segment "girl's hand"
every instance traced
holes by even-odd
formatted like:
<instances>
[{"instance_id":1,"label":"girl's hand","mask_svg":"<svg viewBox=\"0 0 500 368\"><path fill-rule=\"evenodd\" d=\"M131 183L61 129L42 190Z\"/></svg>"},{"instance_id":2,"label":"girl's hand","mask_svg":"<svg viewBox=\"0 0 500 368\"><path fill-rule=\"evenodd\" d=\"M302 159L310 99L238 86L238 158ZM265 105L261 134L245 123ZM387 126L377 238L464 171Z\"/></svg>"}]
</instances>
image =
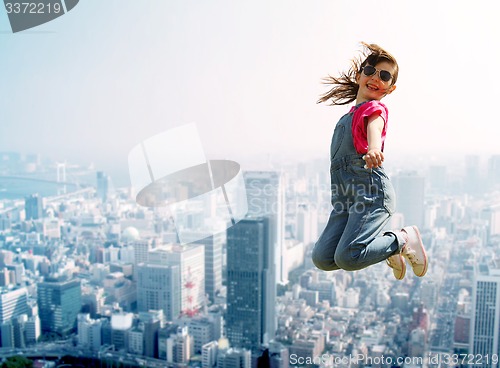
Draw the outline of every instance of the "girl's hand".
<instances>
[{"instance_id":1,"label":"girl's hand","mask_svg":"<svg viewBox=\"0 0 500 368\"><path fill-rule=\"evenodd\" d=\"M379 149L370 149L363 157L366 163L365 167L369 169L376 168L382 166L382 164L384 160L384 156L383 152Z\"/></svg>"}]
</instances>

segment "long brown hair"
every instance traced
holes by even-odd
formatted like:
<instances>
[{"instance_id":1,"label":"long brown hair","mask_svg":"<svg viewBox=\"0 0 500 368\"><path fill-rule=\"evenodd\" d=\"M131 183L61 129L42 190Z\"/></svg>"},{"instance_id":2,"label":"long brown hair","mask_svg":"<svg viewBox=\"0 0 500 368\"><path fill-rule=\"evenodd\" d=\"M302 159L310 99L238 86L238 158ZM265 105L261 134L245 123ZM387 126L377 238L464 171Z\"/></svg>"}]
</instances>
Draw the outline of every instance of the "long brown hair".
<instances>
[{"instance_id":1,"label":"long brown hair","mask_svg":"<svg viewBox=\"0 0 500 368\"><path fill-rule=\"evenodd\" d=\"M368 44L363 42L360 44L364 47L363 54L364 60L360 57L352 59L350 69L346 72L341 72L340 77L333 77L329 75L322 80L324 84L334 85L330 90L321 96L317 103L325 102L331 99L331 105L344 105L350 103L356 99L359 86L356 81L356 77L361 71L366 64L374 66L381 61L386 61L390 63L394 66L394 71L391 86L395 84L397 80L399 68L396 59L388 52L376 44Z\"/></svg>"}]
</instances>

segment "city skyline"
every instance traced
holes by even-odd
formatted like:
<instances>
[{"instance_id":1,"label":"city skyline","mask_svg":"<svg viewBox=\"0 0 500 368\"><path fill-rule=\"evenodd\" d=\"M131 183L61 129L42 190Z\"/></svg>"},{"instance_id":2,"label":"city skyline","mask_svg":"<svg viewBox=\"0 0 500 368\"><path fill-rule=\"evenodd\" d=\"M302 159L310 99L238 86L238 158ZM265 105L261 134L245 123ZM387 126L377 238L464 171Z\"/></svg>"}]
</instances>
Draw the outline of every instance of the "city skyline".
<instances>
[{"instance_id":1,"label":"city skyline","mask_svg":"<svg viewBox=\"0 0 500 368\"><path fill-rule=\"evenodd\" d=\"M313 268L310 251L329 214L330 195L323 163L315 162L289 165L277 172L244 172L250 208L255 215L275 214L283 221L264 221L274 226L281 223L284 239L279 257L270 245L273 238L260 220L245 219L221 234L217 248L210 238L204 244L181 246L176 243L175 229L163 212L138 206L128 188L111 191L102 172L94 170L95 184L82 191L71 191L53 196L29 196L22 200L2 200L0 215L0 282L4 294L0 310L13 315L1 326L2 346L19 349L27 356L54 349L50 342L41 341L60 329L61 323L51 325L46 313L50 308L68 317L62 331L68 331L68 322L75 321L77 330L68 332L78 341L75 346L59 341L55 349L74 355L81 349L88 358L109 354L109 360L147 359L149 366L207 358L211 363L203 367L213 368L217 359L242 359L255 361L265 347L280 368L308 358L321 357L337 361L355 354L356 359L378 359L382 354L394 362L405 357L434 368L433 361L449 353L473 354L474 333L469 323L474 312L474 264L495 267L500 229L500 214L497 173L500 155L489 157L487 171L477 170L478 156L467 156L460 165L477 173L471 176L458 174L454 167L429 163L421 173L403 168L393 177L400 187L396 192L410 201L402 201L391 223L392 228L423 218L422 235L432 261L425 279L410 274L402 281L395 280L390 269L383 262L358 272L324 272ZM253 330L259 324L244 322L244 315L258 315L271 307L276 314L277 326L274 339L264 346L252 344L263 331ZM40 291L52 275L80 281L79 295L48 299ZM18 310L11 308L18 295L8 290L26 290L28 305ZM289 283L279 285L275 277L278 264ZM272 289L265 279L277 286L276 295L267 292ZM79 315L69 299L82 305ZM41 162L33 167L42 172L48 170ZM60 168L60 177L69 177L69 173ZM265 262L272 259L273 263L266 271ZM168 293L166 304L157 303ZM215 287L212 292L205 289L209 283ZM200 217L193 213L190 220L195 221ZM38 299L33 298L38 284Z\"/></svg>"},{"instance_id":2,"label":"city skyline","mask_svg":"<svg viewBox=\"0 0 500 368\"><path fill-rule=\"evenodd\" d=\"M97 186L98 195L102 196L107 191L132 187L128 169L104 171L96 168L93 164L87 165L69 161L56 160L37 154L24 155L19 152L0 152L0 198L22 198L38 193L46 196L45 192L54 192L56 183L60 181L59 175L62 169L67 183L66 187L59 185L58 194L64 191L71 191L80 186ZM492 154L465 154L459 155L450 155L444 154L427 157L416 155L398 155L385 160L384 165L390 177L396 179L401 175L413 175L424 176L429 185L435 189L442 189L453 180L460 180L466 176L470 177L471 167L474 171L473 179L469 180L467 185L478 190L487 182L491 184L498 180L500 176L494 172L500 167L500 153ZM294 168L308 171L312 169L316 170L319 166L323 168L322 182L317 189L321 191L329 191L330 180L327 176L329 168L329 157L303 158L297 161L280 160L267 155L261 156L253 156L241 157L240 165L242 172L248 173L255 172L285 172ZM39 189L33 191L33 184L23 178L30 179ZM408 161L412 161L412 165L407 165Z\"/></svg>"}]
</instances>

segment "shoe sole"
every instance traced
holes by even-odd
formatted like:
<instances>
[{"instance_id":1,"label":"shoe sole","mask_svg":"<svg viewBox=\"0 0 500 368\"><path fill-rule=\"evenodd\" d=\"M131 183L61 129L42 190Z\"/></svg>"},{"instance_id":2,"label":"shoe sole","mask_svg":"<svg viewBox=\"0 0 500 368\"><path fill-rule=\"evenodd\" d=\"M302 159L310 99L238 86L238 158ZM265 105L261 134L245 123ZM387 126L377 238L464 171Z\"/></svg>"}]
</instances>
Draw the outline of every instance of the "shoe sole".
<instances>
[{"instance_id":1,"label":"shoe sole","mask_svg":"<svg viewBox=\"0 0 500 368\"><path fill-rule=\"evenodd\" d=\"M410 226L403 229L408 232L408 230L413 230L418 239L420 247L421 248L424 259L424 268L421 274L417 274L413 268L414 267L412 267L414 274L418 277L422 277L426 274L428 267L428 261L426 251L424 246L422 240L420 233L417 227L415 226ZM410 237L410 234L407 235Z\"/></svg>"},{"instance_id":2,"label":"shoe sole","mask_svg":"<svg viewBox=\"0 0 500 368\"><path fill-rule=\"evenodd\" d=\"M398 280L402 280L405 276L406 272L406 262L404 258L401 254L398 254L400 258L401 266L401 273L398 275L396 275L395 271L397 270L393 268L389 265L389 262L387 258L386 261L386 262L392 270L393 272L394 277ZM392 257L394 257L393 255Z\"/></svg>"}]
</instances>

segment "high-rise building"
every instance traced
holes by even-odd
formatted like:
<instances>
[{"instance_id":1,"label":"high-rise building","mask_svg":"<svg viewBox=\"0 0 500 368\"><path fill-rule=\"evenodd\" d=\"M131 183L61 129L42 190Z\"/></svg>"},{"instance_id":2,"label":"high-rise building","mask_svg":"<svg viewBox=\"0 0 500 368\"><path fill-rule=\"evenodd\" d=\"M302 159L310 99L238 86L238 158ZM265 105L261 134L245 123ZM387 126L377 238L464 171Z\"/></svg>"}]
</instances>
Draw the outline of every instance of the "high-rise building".
<instances>
[{"instance_id":1,"label":"high-rise building","mask_svg":"<svg viewBox=\"0 0 500 368\"><path fill-rule=\"evenodd\" d=\"M425 178L419 175L415 172L403 172L393 177L393 182L397 200L396 211L403 214L405 225L415 225L422 229L424 224L425 205L424 207L425 193Z\"/></svg>"},{"instance_id":2,"label":"high-rise building","mask_svg":"<svg viewBox=\"0 0 500 368\"><path fill-rule=\"evenodd\" d=\"M172 350L171 344L167 342L171 335L176 335L179 326L175 324L168 324L160 328L158 332L158 355L159 359L167 360L167 353L171 353L171 348Z\"/></svg>"},{"instance_id":3,"label":"high-rise building","mask_svg":"<svg viewBox=\"0 0 500 368\"><path fill-rule=\"evenodd\" d=\"M4 348L11 347L9 348L14 348L15 346L14 329L14 325L12 321L8 321L8 322L0 324L0 346Z\"/></svg>"},{"instance_id":4,"label":"high-rise building","mask_svg":"<svg viewBox=\"0 0 500 368\"><path fill-rule=\"evenodd\" d=\"M140 328L143 333L143 337L144 349L143 355L149 357L158 358L158 332L164 319L164 315L163 311L159 310L151 310L147 312L139 312L139 324Z\"/></svg>"},{"instance_id":5,"label":"high-rise building","mask_svg":"<svg viewBox=\"0 0 500 368\"><path fill-rule=\"evenodd\" d=\"M103 318L102 321L101 330L101 334L102 344L105 345L111 345L112 343L112 330L111 319L107 318Z\"/></svg>"},{"instance_id":6,"label":"high-rise building","mask_svg":"<svg viewBox=\"0 0 500 368\"><path fill-rule=\"evenodd\" d=\"M473 356L489 357L498 356L500 353L500 337L499 333L500 317L500 270L488 270L485 266L486 272L481 272L477 269L474 278L472 300L472 315L470 328L469 353ZM476 367L487 367L494 366L491 361L483 360L481 364L477 364Z\"/></svg>"},{"instance_id":7,"label":"high-rise building","mask_svg":"<svg viewBox=\"0 0 500 368\"><path fill-rule=\"evenodd\" d=\"M28 314L29 310L27 300L28 297L26 288L13 289L11 290L3 288L0 288L0 324L6 323L19 316L23 314Z\"/></svg>"},{"instance_id":8,"label":"high-rise building","mask_svg":"<svg viewBox=\"0 0 500 368\"><path fill-rule=\"evenodd\" d=\"M288 273L300 267L304 264L305 256L305 247L303 242L300 242L294 239L287 239L285 241L284 252L285 250L284 256L285 255L283 264L285 268Z\"/></svg>"},{"instance_id":9,"label":"high-rise building","mask_svg":"<svg viewBox=\"0 0 500 368\"><path fill-rule=\"evenodd\" d=\"M22 315L12 320L11 322L14 328L14 346L22 348L26 348L26 336L25 325L29 317L25 314Z\"/></svg>"},{"instance_id":10,"label":"high-rise building","mask_svg":"<svg viewBox=\"0 0 500 368\"><path fill-rule=\"evenodd\" d=\"M205 303L205 256L203 244L189 244L185 245L171 244L160 246L149 252L149 264L158 264L172 266L178 266L180 274L181 306L181 313L190 316L195 315Z\"/></svg>"},{"instance_id":11,"label":"high-rise building","mask_svg":"<svg viewBox=\"0 0 500 368\"><path fill-rule=\"evenodd\" d=\"M37 314L30 317L28 317L28 319L25 323L25 332L26 342L27 344L31 344L36 343L41 335L41 322L39 317L38 314Z\"/></svg>"},{"instance_id":12,"label":"high-rise building","mask_svg":"<svg viewBox=\"0 0 500 368\"><path fill-rule=\"evenodd\" d=\"M24 264L20 263L15 263L11 265L7 265L6 268L10 271L9 274L10 283L13 283L18 285L21 284L22 280L23 280L23 276L25 273Z\"/></svg>"},{"instance_id":13,"label":"high-rise building","mask_svg":"<svg viewBox=\"0 0 500 368\"><path fill-rule=\"evenodd\" d=\"M37 194L32 194L34 195L27 196L25 199L25 204L26 220L32 220L41 219L43 216L43 204L42 197L41 197Z\"/></svg>"},{"instance_id":14,"label":"high-rise building","mask_svg":"<svg viewBox=\"0 0 500 368\"><path fill-rule=\"evenodd\" d=\"M4 288L0 288L0 347L17 347L21 348L25 347L25 323L28 319L29 307L27 303L27 290L23 288L13 290L9 290Z\"/></svg>"},{"instance_id":15,"label":"high-rise building","mask_svg":"<svg viewBox=\"0 0 500 368\"><path fill-rule=\"evenodd\" d=\"M128 332L128 351L133 354L138 355L144 355L144 332L137 326L131 328Z\"/></svg>"},{"instance_id":16,"label":"high-rise building","mask_svg":"<svg viewBox=\"0 0 500 368\"><path fill-rule=\"evenodd\" d=\"M303 242L307 245L314 242L318 239L318 210L312 206L310 206L307 204L300 204L296 216L297 229L296 230L296 236L297 240Z\"/></svg>"},{"instance_id":17,"label":"high-rise building","mask_svg":"<svg viewBox=\"0 0 500 368\"><path fill-rule=\"evenodd\" d=\"M10 271L5 267L0 269L0 287L9 286L7 285L11 284L10 277Z\"/></svg>"},{"instance_id":18,"label":"high-rise building","mask_svg":"<svg viewBox=\"0 0 500 368\"><path fill-rule=\"evenodd\" d=\"M164 315L168 320L172 320L178 317L181 311L181 290L180 271L179 266L175 265L140 263L137 267L137 303L138 311L143 312L147 312L150 310L163 310Z\"/></svg>"},{"instance_id":19,"label":"high-rise building","mask_svg":"<svg viewBox=\"0 0 500 368\"><path fill-rule=\"evenodd\" d=\"M101 171L98 171L96 175L97 179L97 188L96 193L98 197L103 202L104 202L108 199L111 192L112 185L111 182L111 178L105 173Z\"/></svg>"},{"instance_id":20,"label":"high-rise building","mask_svg":"<svg viewBox=\"0 0 500 368\"><path fill-rule=\"evenodd\" d=\"M456 351L468 351L468 349L470 338L470 333L471 315L466 315L459 313L455 318L454 325L453 346Z\"/></svg>"},{"instance_id":21,"label":"high-rise building","mask_svg":"<svg viewBox=\"0 0 500 368\"><path fill-rule=\"evenodd\" d=\"M481 215L482 219L486 220L488 224L488 237L496 236L500 234L500 205L496 204L490 206L482 209Z\"/></svg>"},{"instance_id":22,"label":"high-rise building","mask_svg":"<svg viewBox=\"0 0 500 368\"><path fill-rule=\"evenodd\" d=\"M201 353L204 345L212 341L218 340L221 336L219 331L221 322L219 318L222 318L213 314L210 314L206 317L199 317L188 320L189 333L193 336L194 342L194 353Z\"/></svg>"},{"instance_id":23,"label":"high-rise building","mask_svg":"<svg viewBox=\"0 0 500 368\"><path fill-rule=\"evenodd\" d=\"M140 263L147 263L148 261L148 257L149 251L150 251L154 248L152 239L138 239L132 242L132 246L134 250L134 261L136 265Z\"/></svg>"},{"instance_id":24,"label":"high-rise building","mask_svg":"<svg viewBox=\"0 0 500 368\"><path fill-rule=\"evenodd\" d=\"M39 314L41 321L42 332L55 332L64 335L70 332L76 327L77 316L80 311L82 305L81 298L81 286L80 281L75 279L70 280L45 279L47 280L38 284L38 300Z\"/></svg>"},{"instance_id":25,"label":"high-rise building","mask_svg":"<svg viewBox=\"0 0 500 368\"><path fill-rule=\"evenodd\" d=\"M226 233L218 233L202 239L199 233L192 231L183 231L183 239L186 241L191 238L200 240L192 241L199 244L203 244L205 248L205 292L209 299L214 302L216 296L222 288L222 268L223 262L222 249L225 242Z\"/></svg>"},{"instance_id":26,"label":"high-rise building","mask_svg":"<svg viewBox=\"0 0 500 368\"><path fill-rule=\"evenodd\" d=\"M269 241L268 226L269 218L246 218L227 230L227 312L226 319L227 337L232 346L256 350L263 344L267 344L274 336L276 329L275 300L276 296L276 285L272 259L273 252Z\"/></svg>"},{"instance_id":27,"label":"high-rise building","mask_svg":"<svg viewBox=\"0 0 500 368\"><path fill-rule=\"evenodd\" d=\"M477 194L481 193L484 189L484 179L481 175L480 164L480 157L477 155L466 155L465 158L465 164L464 185L464 189L466 193L471 194Z\"/></svg>"},{"instance_id":28,"label":"high-rise building","mask_svg":"<svg viewBox=\"0 0 500 368\"><path fill-rule=\"evenodd\" d=\"M500 181L500 155L494 155L489 158L488 163L488 183L490 187L494 188L498 188Z\"/></svg>"},{"instance_id":29,"label":"high-rise building","mask_svg":"<svg viewBox=\"0 0 500 368\"><path fill-rule=\"evenodd\" d=\"M91 318L95 318L96 316L101 314L104 308L105 302L105 292L104 288L100 287L91 287L87 286L82 289L82 303L86 308L89 313Z\"/></svg>"},{"instance_id":30,"label":"high-rise building","mask_svg":"<svg viewBox=\"0 0 500 368\"><path fill-rule=\"evenodd\" d=\"M449 179L447 170L447 166L443 165L431 165L429 168L429 184L430 188L434 193L439 194L446 194L448 187L448 179Z\"/></svg>"},{"instance_id":31,"label":"high-rise building","mask_svg":"<svg viewBox=\"0 0 500 368\"><path fill-rule=\"evenodd\" d=\"M77 315L77 323L78 345L84 348L92 350L97 351L101 348L102 344L101 332L102 324L102 319L91 319L89 314L84 314L82 313Z\"/></svg>"},{"instance_id":32,"label":"high-rise building","mask_svg":"<svg viewBox=\"0 0 500 368\"><path fill-rule=\"evenodd\" d=\"M25 348L27 343L34 343L40 335L39 333L40 329L40 320L37 326L33 326L27 314L21 314L21 315L11 319L10 321L0 324L0 347L21 348ZM38 335L35 335L37 331L33 331L31 327L38 327Z\"/></svg>"},{"instance_id":33,"label":"high-rise building","mask_svg":"<svg viewBox=\"0 0 500 368\"><path fill-rule=\"evenodd\" d=\"M285 284L289 281L284 265L283 252L284 242L285 212L284 208L285 204L285 193L284 189L283 178L280 173L272 171L250 171L244 173L244 177L248 201L248 216L255 217L267 217L269 220L269 238L270 246L273 250L272 259L273 267L276 274L276 283Z\"/></svg>"}]
</instances>

